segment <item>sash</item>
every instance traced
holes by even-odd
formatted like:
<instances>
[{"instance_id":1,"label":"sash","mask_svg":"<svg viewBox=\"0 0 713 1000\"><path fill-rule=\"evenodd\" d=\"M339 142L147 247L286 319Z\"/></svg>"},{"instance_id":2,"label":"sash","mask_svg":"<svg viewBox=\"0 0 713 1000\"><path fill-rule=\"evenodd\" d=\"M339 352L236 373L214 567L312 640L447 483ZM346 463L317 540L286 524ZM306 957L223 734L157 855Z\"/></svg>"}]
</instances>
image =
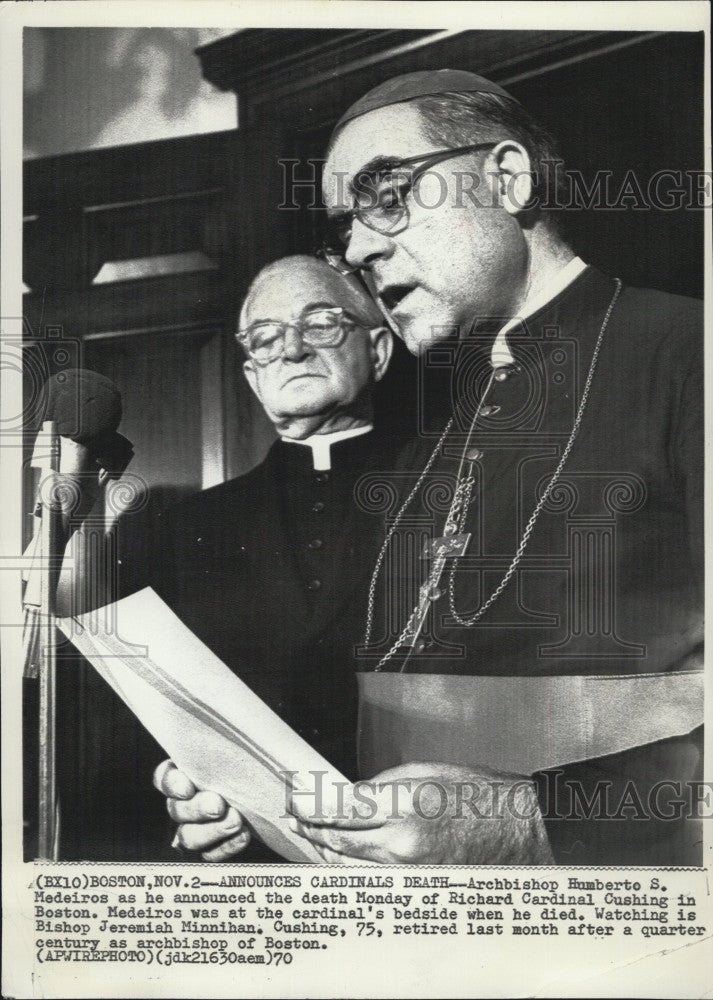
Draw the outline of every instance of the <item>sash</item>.
<instances>
[{"instance_id":1,"label":"sash","mask_svg":"<svg viewBox=\"0 0 713 1000\"><path fill-rule=\"evenodd\" d=\"M613 754L692 731L703 723L703 670L634 675L494 676L435 675L379 672L357 673L360 698L358 747L360 775L367 778L389 767L414 761L480 765L497 770L522 774Z\"/></svg>"}]
</instances>

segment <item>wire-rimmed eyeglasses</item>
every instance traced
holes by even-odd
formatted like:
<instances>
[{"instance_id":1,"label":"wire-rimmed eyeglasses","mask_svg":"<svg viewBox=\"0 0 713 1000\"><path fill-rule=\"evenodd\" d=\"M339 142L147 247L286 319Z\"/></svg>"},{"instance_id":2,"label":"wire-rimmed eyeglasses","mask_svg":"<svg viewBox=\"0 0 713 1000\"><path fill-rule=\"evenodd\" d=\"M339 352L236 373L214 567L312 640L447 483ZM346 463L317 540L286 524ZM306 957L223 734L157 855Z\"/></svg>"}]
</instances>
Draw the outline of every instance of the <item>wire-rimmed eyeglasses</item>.
<instances>
[{"instance_id":1,"label":"wire-rimmed eyeglasses","mask_svg":"<svg viewBox=\"0 0 713 1000\"><path fill-rule=\"evenodd\" d=\"M397 235L408 227L410 218L407 196L414 189L416 182L438 163L462 154L494 148L497 143L492 141L463 146L407 158L382 162L377 168L364 170L351 182L355 197L355 206L347 211L336 213L327 219L328 236L317 254L342 274L353 273L359 269L346 263L344 254L350 243L354 218L370 229L381 234Z\"/></svg>"},{"instance_id":2,"label":"wire-rimmed eyeglasses","mask_svg":"<svg viewBox=\"0 0 713 1000\"><path fill-rule=\"evenodd\" d=\"M304 345L316 348L332 348L340 346L350 331L362 325L341 307L313 309L296 322L288 323L269 320L259 321L236 333L236 338L253 360L260 365L266 365L280 357L284 353L285 336L288 329L297 330Z\"/></svg>"}]
</instances>

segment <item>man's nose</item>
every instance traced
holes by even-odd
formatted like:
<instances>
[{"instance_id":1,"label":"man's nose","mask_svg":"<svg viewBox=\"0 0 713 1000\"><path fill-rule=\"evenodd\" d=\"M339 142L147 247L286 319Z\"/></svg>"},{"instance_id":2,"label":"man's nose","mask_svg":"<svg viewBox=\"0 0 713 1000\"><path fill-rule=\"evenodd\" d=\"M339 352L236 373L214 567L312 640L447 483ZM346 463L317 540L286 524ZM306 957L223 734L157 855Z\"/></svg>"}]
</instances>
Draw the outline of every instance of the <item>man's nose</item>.
<instances>
[{"instance_id":1,"label":"man's nose","mask_svg":"<svg viewBox=\"0 0 713 1000\"><path fill-rule=\"evenodd\" d=\"M294 326L289 326L285 329L282 354L284 358L293 362L301 360L311 352L311 349L306 345L298 328Z\"/></svg>"},{"instance_id":2,"label":"man's nose","mask_svg":"<svg viewBox=\"0 0 713 1000\"><path fill-rule=\"evenodd\" d=\"M358 218L354 218L352 223L351 236L344 255L346 262L353 267L367 267L379 259L389 257L393 251L393 240L386 234L379 233L362 223Z\"/></svg>"}]
</instances>

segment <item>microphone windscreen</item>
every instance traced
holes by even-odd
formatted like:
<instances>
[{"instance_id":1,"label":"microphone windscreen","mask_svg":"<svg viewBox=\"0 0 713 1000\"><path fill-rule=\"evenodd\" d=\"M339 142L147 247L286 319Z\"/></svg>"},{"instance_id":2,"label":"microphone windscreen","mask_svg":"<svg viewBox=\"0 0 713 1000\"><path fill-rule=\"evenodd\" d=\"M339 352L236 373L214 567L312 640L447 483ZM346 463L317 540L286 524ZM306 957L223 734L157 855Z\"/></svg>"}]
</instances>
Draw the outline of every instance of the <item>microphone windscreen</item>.
<instances>
[{"instance_id":1,"label":"microphone windscreen","mask_svg":"<svg viewBox=\"0 0 713 1000\"><path fill-rule=\"evenodd\" d=\"M44 420L54 420L56 431L60 436L67 437L80 444L87 444L94 439L111 434L117 430L122 416L121 395L112 381L97 372L86 369L67 369L50 377L45 386Z\"/></svg>"}]
</instances>

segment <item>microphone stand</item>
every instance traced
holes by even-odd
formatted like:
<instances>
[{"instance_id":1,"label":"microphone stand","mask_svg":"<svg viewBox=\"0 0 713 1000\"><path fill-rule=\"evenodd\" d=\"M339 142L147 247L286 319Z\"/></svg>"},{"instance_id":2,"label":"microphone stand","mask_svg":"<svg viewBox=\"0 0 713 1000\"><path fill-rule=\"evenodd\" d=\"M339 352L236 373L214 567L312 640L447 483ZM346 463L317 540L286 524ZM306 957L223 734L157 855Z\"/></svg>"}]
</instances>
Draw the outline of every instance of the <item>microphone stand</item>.
<instances>
[{"instance_id":1,"label":"microphone stand","mask_svg":"<svg viewBox=\"0 0 713 1000\"><path fill-rule=\"evenodd\" d=\"M41 515L35 537L31 544L33 563L28 575L25 593L25 654L24 677L39 677L39 752L38 857L48 860L59 860L59 804L56 782L56 742L57 594L65 547L71 535L96 499L87 482L82 486L82 478L87 476L102 485L109 479L119 479L133 454L133 448L127 439L116 433L109 442L104 441L101 456L95 456L82 444L75 455L72 439L59 437L55 421L44 421L35 443L32 465L40 468L39 511ZM61 440L68 450L66 471L60 473Z\"/></svg>"},{"instance_id":2,"label":"microphone stand","mask_svg":"<svg viewBox=\"0 0 713 1000\"><path fill-rule=\"evenodd\" d=\"M56 782L56 687L57 631L55 621L56 595L58 568L56 564L61 512L59 504L54 496L59 468L60 445L53 421L46 421L42 428L42 468L45 478L40 488L42 506L40 562L40 633L42 654L39 665L39 787L38 852L39 858L57 861L59 854L59 830Z\"/></svg>"}]
</instances>

